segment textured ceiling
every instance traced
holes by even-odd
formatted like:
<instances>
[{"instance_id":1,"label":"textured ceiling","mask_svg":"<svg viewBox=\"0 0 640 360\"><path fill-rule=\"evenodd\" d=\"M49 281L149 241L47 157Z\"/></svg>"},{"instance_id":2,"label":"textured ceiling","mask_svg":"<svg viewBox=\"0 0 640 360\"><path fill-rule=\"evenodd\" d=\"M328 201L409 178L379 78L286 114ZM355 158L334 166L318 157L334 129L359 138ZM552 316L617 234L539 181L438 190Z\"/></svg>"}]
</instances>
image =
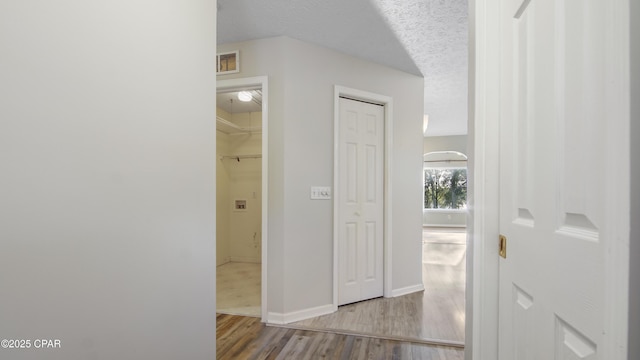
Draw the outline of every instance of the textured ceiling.
<instances>
[{"instance_id":1,"label":"textured ceiling","mask_svg":"<svg viewBox=\"0 0 640 360\"><path fill-rule=\"evenodd\" d=\"M425 114L429 115L429 125L426 134L430 136L467 134L467 0L218 0L218 44L284 35L337 50L348 54L410 73L425 76Z\"/></svg>"},{"instance_id":2,"label":"textured ceiling","mask_svg":"<svg viewBox=\"0 0 640 360\"><path fill-rule=\"evenodd\" d=\"M455 135L467 133L468 45L468 0L373 0L425 78L425 112L429 117L428 135Z\"/></svg>"}]
</instances>

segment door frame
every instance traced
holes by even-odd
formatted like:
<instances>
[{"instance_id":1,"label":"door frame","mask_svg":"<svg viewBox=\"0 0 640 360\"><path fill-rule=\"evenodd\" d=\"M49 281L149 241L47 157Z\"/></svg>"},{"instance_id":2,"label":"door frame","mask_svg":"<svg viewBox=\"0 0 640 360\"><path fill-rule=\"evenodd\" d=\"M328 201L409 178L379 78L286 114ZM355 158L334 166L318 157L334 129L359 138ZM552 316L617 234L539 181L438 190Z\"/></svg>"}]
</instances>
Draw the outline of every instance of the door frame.
<instances>
[{"instance_id":1,"label":"door frame","mask_svg":"<svg viewBox=\"0 0 640 360\"><path fill-rule=\"evenodd\" d=\"M468 199L469 217L467 223L467 259L465 321L465 360L498 359L498 331L499 265L498 247L499 225L499 183L495 181L483 181L490 174L498 174L499 166L499 146L495 134L499 134L499 62L500 58L498 38L500 38L498 0L470 0L469 5L469 40L468 99L469 103L468 146Z\"/></svg>"},{"instance_id":2,"label":"door frame","mask_svg":"<svg viewBox=\"0 0 640 360\"><path fill-rule=\"evenodd\" d=\"M255 76L257 77L238 78L221 80L217 80L216 84L217 92L235 88L244 87L260 86L262 93L262 140L261 177L262 205L261 214L261 229L262 233L261 242L261 322L267 322L267 283L268 275L267 277L268 231L268 134L268 76Z\"/></svg>"},{"instance_id":3,"label":"door frame","mask_svg":"<svg viewBox=\"0 0 640 360\"><path fill-rule=\"evenodd\" d=\"M469 4L469 156L469 207L467 264L465 360L498 359L499 271L498 241L499 231L499 202L500 190L498 181L483 181L499 171L499 148L496 136L499 132L499 123L500 7L500 0L471 0ZM613 216L606 216L611 240L605 260L604 280L608 287L604 305L604 309L607 321L603 329L610 339L603 349L603 358L621 360L627 358L628 338L629 282L629 250L630 238L629 197L621 196L622 191L606 205L608 209L614 210ZM603 139L610 147L610 153L619 155L610 167L619 170L620 178L625 183L620 186L630 189L629 177L630 73L630 63L629 0L615 0L610 6L606 15L612 25L607 32L610 57L607 66L611 87L608 91L608 107L611 116L622 120L607 129L609 134Z\"/></svg>"},{"instance_id":4,"label":"door frame","mask_svg":"<svg viewBox=\"0 0 640 360\"><path fill-rule=\"evenodd\" d=\"M339 141L340 129L339 122L340 118L339 101L340 96L381 105L384 107L384 180L384 197L383 224L384 228L383 251L383 297L392 297L392 269L391 194L392 155L393 101L391 97L342 86L334 85L334 142L333 217L333 297L332 311L337 311L338 307L339 272L338 262L339 250L338 242L339 236L339 212L337 199L339 194Z\"/></svg>"}]
</instances>

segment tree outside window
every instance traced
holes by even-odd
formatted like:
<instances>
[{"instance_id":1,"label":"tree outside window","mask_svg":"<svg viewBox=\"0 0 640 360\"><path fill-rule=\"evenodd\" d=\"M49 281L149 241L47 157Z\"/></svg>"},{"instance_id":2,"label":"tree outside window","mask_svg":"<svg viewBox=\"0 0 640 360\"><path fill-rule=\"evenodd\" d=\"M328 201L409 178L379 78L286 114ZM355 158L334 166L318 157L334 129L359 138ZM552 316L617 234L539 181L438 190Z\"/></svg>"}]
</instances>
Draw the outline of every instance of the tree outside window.
<instances>
[{"instance_id":1,"label":"tree outside window","mask_svg":"<svg viewBox=\"0 0 640 360\"><path fill-rule=\"evenodd\" d=\"M465 209L467 200L467 172L466 168L424 168L424 209Z\"/></svg>"}]
</instances>

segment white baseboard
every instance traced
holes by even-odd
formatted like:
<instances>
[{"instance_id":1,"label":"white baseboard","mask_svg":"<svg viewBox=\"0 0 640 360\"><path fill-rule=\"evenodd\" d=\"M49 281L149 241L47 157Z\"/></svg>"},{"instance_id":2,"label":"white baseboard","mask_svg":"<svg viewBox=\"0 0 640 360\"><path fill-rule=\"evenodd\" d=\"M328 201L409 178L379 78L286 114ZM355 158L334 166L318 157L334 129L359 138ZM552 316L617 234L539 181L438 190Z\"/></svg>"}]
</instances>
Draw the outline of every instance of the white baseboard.
<instances>
[{"instance_id":1,"label":"white baseboard","mask_svg":"<svg viewBox=\"0 0 640 360\"><path fill-rule=\"evenodd\" d=\"M232 256L234 257L230 257L230 262L235 262L254 263L261 263L261 259L260 258L246 257L238 257Z\"/></svg>"},{"instance_id":2,"label":"white baseboard","mask_svg":"<svg viewBox=\"0 0 640 360\"><path fill-rule=\"evenodd\" d=\"M423 224L423 227L431 227L450 228L465 228L467 227L466 224Z\"/></svg>"},{"instance_id":3,"label":"white baseboard","mask_svg":"<svg viewBox=\"0 0 640 360\"><path fill-rule=\"evenodd\" d=\"M313 308L300 310L298 311L287 313L280 313L268 312L267 323L275 324L279 324L281 325L303 320L328 314L335 312L337 310L332 304L328 304Z\"/></svg>"},{"instance_id":4,"label":"white baseboard","mask_svg":"<svg viewBox=\"0 0 640 360\"><path fill-rule=\"evenodd\" d=\"M417 284L415 285L406 287L392 290L391 295L391 297L396 297L405 295L425 290L423 284Z\"/></svg>"},{"instance_id":5,"label":"white baseboard","mask_svg":"<svg viewBox=\"0 0 640 360\"><path fill-rule=\"evenodd\" d=\"M269 312L268 313L266 321L269 324L276 324L281 325L285 324L285 315L281 313Z\"/></svg>"}]
</instances>

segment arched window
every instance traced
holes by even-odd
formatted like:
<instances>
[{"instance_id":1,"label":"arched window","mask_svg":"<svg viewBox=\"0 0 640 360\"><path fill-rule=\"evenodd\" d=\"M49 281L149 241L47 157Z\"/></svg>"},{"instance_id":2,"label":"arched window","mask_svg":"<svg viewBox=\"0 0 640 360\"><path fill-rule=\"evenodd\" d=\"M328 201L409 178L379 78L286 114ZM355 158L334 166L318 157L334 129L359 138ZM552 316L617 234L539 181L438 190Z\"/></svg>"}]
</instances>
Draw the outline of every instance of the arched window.
<instances>
[{"instance_id":1,"label":"arched window","mask_svg":"<svg viewBox=\"0 0 640 360\"><path fill-rule=\"evenodd\" d=\"M459 152L451 151L437 151L424 154L424 209L466 209L467 205L467 156Z\"/></svg>"}]
</instances>

